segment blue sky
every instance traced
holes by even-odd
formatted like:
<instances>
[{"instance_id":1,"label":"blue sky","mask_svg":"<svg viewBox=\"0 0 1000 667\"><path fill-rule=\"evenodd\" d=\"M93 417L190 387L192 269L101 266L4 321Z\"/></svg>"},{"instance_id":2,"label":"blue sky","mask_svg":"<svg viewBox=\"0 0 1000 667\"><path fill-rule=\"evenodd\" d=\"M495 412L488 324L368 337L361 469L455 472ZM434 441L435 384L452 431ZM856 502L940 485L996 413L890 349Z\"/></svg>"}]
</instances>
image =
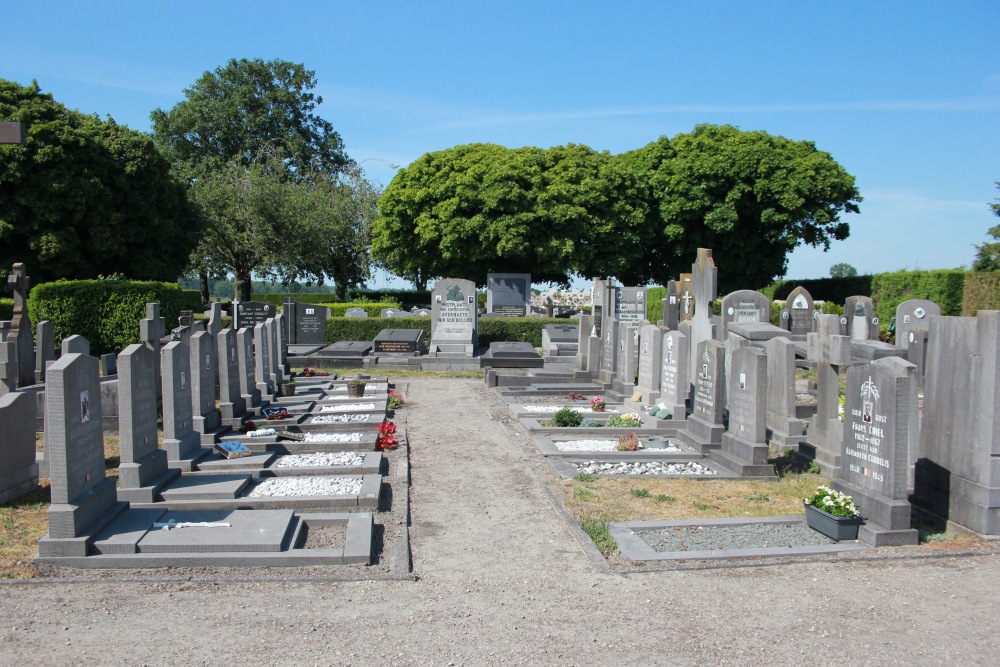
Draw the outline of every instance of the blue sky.
<instances>
[{"instance_id":1,"label":"blue sky","mask_svg":"<svg viewBox=\"0 0 1000 667\"><path fill-rule=\"evenodd\" d=\"M827 252L801 247L790 257L789 278L823 277L834 263L849 262L863 272L954 267L970 263L988 228L1000 223L987 206L997 199L1000 171L1000 3L993 1L937 2L543 2L195 2L58 2L7 0L0 48L0 77L26 84L33 79L68 107L112 117L136 130L149 131L149 111L173 107L197 77L235 57L292 60L315 70L324 104L318 110L341 133L349 152L373 179L388 184L396 170L426 152L472 142L545 147L577 142L618 154L691 129L698 123L729 124L816 143L854 175L864 198L861 215L847 215L853 234Z\"/></svg>"}]
</instances>

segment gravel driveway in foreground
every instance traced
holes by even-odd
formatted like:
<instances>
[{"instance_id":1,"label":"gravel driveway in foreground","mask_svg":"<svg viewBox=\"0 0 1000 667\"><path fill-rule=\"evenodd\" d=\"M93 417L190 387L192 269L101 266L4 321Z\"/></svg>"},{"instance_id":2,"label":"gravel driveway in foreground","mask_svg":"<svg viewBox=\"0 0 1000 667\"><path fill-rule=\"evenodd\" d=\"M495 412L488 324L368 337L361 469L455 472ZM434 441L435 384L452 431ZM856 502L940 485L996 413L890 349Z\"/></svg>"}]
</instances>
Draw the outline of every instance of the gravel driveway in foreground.
<instances>
[{"instance_id":1,"label":"gravel driveway in foreground","mask_svg":"<svg viewBox=\"0 0 1000 667\"><path fill-rule=\"evenodd\" d=\"M0 588L0 665L650 665L874 665L995 664L1000 650L1000 615L997 608L1000 557L994 554L966 557L803 561L772 566L614 574L581 545L543 489L557 479L497 397L476 380L410 379L406 407L398 413L408 421L412 477L412 554L416 580L334 581L324 572L288 581L227 581L206 573L188 581L133 581L110 574L101 582L12 583Z\"/></svg>"}]
</instances>

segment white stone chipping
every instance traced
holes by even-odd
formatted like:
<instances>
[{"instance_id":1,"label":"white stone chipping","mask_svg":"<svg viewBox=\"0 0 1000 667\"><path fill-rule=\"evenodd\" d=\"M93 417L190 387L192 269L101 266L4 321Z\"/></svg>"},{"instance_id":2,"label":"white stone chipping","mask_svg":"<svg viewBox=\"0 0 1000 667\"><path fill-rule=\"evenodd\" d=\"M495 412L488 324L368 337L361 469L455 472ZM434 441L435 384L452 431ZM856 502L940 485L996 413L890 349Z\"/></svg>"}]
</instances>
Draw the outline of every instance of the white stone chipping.
<instances>
[{"instance_id":1,"label":"white stone chipping","mask_svg":"<svg viewBox=\"0 0 1000 667\"><path fill-rule=\"evenodd\" d=\"M304 442L317 443L335 443L358 442L362 442L362 433L306 433Z\"/></svg>"},{"instance_id":2,"label":"white stone chipping","mask_svg":"<svg viewBox=\"0 0 1000 667\"><path fill-rule=\"evenodd\" d=\"M316 452L301 454L290 454L279 457L273 467L278 468L301 467L360 466L364 460L364 455L357 452Z\"/></svg>"},{"instance_id":3,"label":"white stone chipping","mask_svg":"<svg viewBox=\"0 0 1000 667\"><path fill-rule=\"evenodd\" d=\"M312 424L350 423L361 423L369 421L371 415L364 413L355 413L351 414L322 415L310 418L307 423Z\"/></svg>"},{"instance_id":4,"label":"white stone chipping","mask_svg":"<svg viewBox=\"0 0 1000 667\"><path fill-rule=\"evenodd\" d=\"M554 440L553 443L559 451L614 451L618 441L614 439L579 439L562 441Z\"/></svg>"},{"instance_id":5,"label":"white stone chipping","mask_svg":"<svg viewBox=\"0 0 1000 667\"><path fill-rule=\"evenodd\" d=\"M602 411L596 411L590 407L567 406L545 405L523 405L524 412L537 413L554 413L566 407L569 407L573 410L582 414L591 414L618 413L618 410L609 407Z\"/></svg>"},{"instance_id":6,"label":"white stone chipping","mask_svg":"<svg viewBox=\"0 0 1000 667\"><path fill-rule=\"evenodd\" d=\"M252 498L294 497L307 496L329 496L356 495L360 492L362 485L362 478L354 476L324 477L303 476L305 477L283 477L269 478L254 487L247 497Z\"/></svg>"},{"instance_id":7,"label":"white stone chipping","mask_svg":"<svg viewBox=\"0 0 1000 667\"><path fill-rule=\"evenodd\" d=\"M657 461L639 462L606 462L591 461L584 463L574 463L578 472L596 475L631 475L652 476L675 475L704 476L717 475L718 473L703 465L695 462L674 463Z\"/></svg>"},{"instance_id":8,"label":"white stone chipping","mask_svg":"<svg viewBox=\"0 0 1000 667\"><path fill-rule=\"evenodd\" d=\"M320 408L320 412L339 412L358 411L375 410L375 403L371 403L348 403L333 405L325 405Z\"/></svg>"}]
</instances>

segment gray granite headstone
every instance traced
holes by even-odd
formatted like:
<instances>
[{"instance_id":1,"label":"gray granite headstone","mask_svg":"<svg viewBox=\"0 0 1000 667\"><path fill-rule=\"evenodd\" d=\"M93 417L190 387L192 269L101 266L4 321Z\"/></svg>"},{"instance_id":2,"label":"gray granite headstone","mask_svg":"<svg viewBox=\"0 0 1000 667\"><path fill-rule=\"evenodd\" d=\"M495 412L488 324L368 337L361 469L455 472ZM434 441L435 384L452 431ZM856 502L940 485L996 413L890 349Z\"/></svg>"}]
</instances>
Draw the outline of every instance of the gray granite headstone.
<instances>
[{"instance_id":1,"label":"gray granite headstone","mask_svg":"<svg viewBox=\"0 0 1000 667\"><path fill-rule=\"evenodd\" d=\"M254 329L238 329L236 333L238 372L241 398L243 399L245 408L248 413L261 405L262 398L256 382L254 349Z\"/></svg>"},{"instance_id":2,"label":"gray granite headstone","mask_svg":"<svg viewBox=\"0 0 1000 667\"><path fill-rule=\"evenodd\" d=\"M529 315L529 305L531 294L531 274L519 273L488 273L487 278L487 297L486 312L492 315L507 317L523 317Z\"/></svg>"},{"instance_id":3,"label":"gray granite headstone","mask_svg":"<svg viewBox=\"0 0 1000 667\"><path fill-rule=\"evenodd\" d=\"M29 393L21 392L13 392L0 396L0 476L0 505L36 488L38 484L39 473L35 451L35 424L36 414L35 397Z\"/></svg>"},{"instance_id":4,"label":"gray granite headstone","mask_svg":"<svg viewBox=\"0 0 1000 667\"><path fill-rule=\"evenodd\" d=\"M209 317L206 331L214 337L218 335L222 328L222 319L223 315L222 308L222 304L218 302L211 302L210 307Z\"/></svg>"},{"instance_id":5,"label":"gray granite headstone","mask_svg":"<svg viewBox=\"0 0 1000 667\"><path fill-rule=\"evenodd\" d=\"M844 319L841 323L845 331L852 341L879 340L879 319L875 314L874 304L871 298L863 296L850 296L846 301L844 311Z\"/></svg>"},{"instance_id":6,"label":"gray granite headstone","mask_svg":"<svg viewBox=\"0 0 1000 667\"><path fill-rule=\"evenodd\" d=\"M781 315L781 326L790 332L793 337L803 340L808 333L815 331L816 313L813 299L808 291L803 286L798 286L789 293L786 304Z\"/></svg>"},{"instance_id":7,"label":"gray granite headstone","mask_svg":"<svg viewBox=\"0 0 1000 667\"><path fill-rule=\"evenodd\" d=\"M431 342L431 355L441 355L473 357L478 341L478 306L475 285L472 281L461 279L447 279L436 281L432 295L432 306L433 316Z\"/></svg>"},{"instance_id":8,"label":"gray granite headstone","mask_svg":"<svg viewBox=\"0 0 1000 667\"><path fill-rule=\"evenodd\" d=\"M691 321L693 317L695 304L693 280L691 273L681 273L677 284L679 307L678 312L679 322L686 321Z\"/></svg>"},{"instance_id":9,"label":"gray granite headstone","mask_svg":"<svg viewBox=\"0 0 1000 667\"><path fill-rule=\"evenodd\" d=\"M208 453L203 451L200 445L200 436L193 426L192 397L192 382L190 364L190 353L188 345L182 341L171 341L161 349L161 371L163 414L163 448L167 451L169 467L187 471L191 469L193 463Z\"/></svg>"},{"instance_id":10,"label":"gray granite headstone","mask_svg":"<svg viewBox=\"0 0 1000 667\"><path fill-rule=\"evenodd\" d=\"M271 400L276 390L271 372L270 347L270 337L264 323L253 326L254 346L254 371L257 382L256 386L263 400Z\"/></svg>"},{"instance_id":11,"label":"gray granite headstone","mask_svg":"<svg viewBox=\"0 0 1000 667\"><path fill-rule=\"evenodd\" d=\"M17 390L18 367L17 348L15 341L10 339L0 342L0 396Z\"/></svg>"},{"instance_id":12,"label":"gray granite headstone","mask_svg":"<svg viewBox=\"0 0 1000 667\"><path fill-rule=\"evenodd\" d=\"M216 351L218 363L219 385L219 407L222 423L232 428L239 428L246 410L245 400L241 394L240 379L240 370L238 356L237 332L229 327L220 331L216 339Z\"/></svg>"},{"instance_id":13,"label":"gray granite headstone","mask_svg":"<svg viewBox=\"0 0 1000 667\"><path fill-rule=\"evenodd\" d=\"M596 372L591 369L590 351L590 341L594 334L593 316L585 313L580 316L578 321L577 336L577 358L576 369L585 372Z\"/></svg>"},{"instance_id":14,"label":"gray granite headstone","mask_svg":"<svg viewBox=\"0 0 1000 667\"><path fill-rule=\"evenodd\" d=\"M283 371L279 360L280 356L278 334L278 325L275 319L271 319L264 322L265 332L268 339L268 348L270 367L270 372L273 384L276 390L279 385L284 383L285 379Z\"/></svg>"},{"instance_id":15,"label":"gray granite headstone","mask_svg":"<svg viewBox=\"0 0 1000 667\"><path fill-rule=\"evenodd\" d=\"M711 305L718 293L718 270L714 262L711 249L699 248L696 260L692 267L692 291L695 302L694 313L691 322L690 349L699 350L702 342L712 339L714 331L711 316ZM701 364L700 353L692 355L689 377L694 383L699 373L698 366Z\"/></svg>"},{"instance_id":16,"label":"gray granite headstone","mask_svg":"<svg viewBox=\"0 0 1000 667\"><path fill-rule=\"evenodd\" d=\"M377 355L386 355L419 356L423 349L424 343L424 333L422 329L383 329L375 338L373 342L373 353Z\"/></svg>"},{"instance_id":17,"label":"gray granite headstone","mask_svg":"<svg viewBox=\"0 0 1000 667\"><path fill-rule=\"evenodd\" d=\"M900 358L887 358L866 364L854 366L848 370L845 397L842 464L839 478L832 483L832 487L851 496L865 519L859 538L876 546L890 546L918 543L918 532L910 528L911 509L907 494L909 432L911 411L917 410L911 385L914 375L912 365Z\"/></svg>"},{"instance_id":18,"label":"gray granite headstone","mask_svg":"<svg viewBox=\"0 0 1000 667\"><path fill-rule=\"evenodd\" d=\"M626 396L631 396L635 390L636 376L636 338L633 332L634 328L629 322L618 322L617 326L618 332L616 353L614 390Z\"/></svg>"},{"instance_id":19,"label":"gray granite headstone","mask_svg":"<svg viewBox=\"0 0 1000 667\"><path fill-rule=\"evenodd\" d=\"M132 502L154 502L158 490L179 474L177 470L168 471L167 452L158 447L156 371L155 354L143 344L133 344L126 347L118 356L118 388L120 455L118 498Z\"/></svg>"},{"instance_id":20,"label":"gray granite headstone","mask_svg":"<svg viewBox=\"0 0 1000 667\"><path fill-rule=\"evenodd\" d=\"M638 328L642 320L646 319L647 307L647 289L640 287L615 287L614 297L614 306L615 320L626 323L634 330Z\"/></svg>"},{"instance_id":21,"label":"gray granite headstone","mask_svg":"<svg viewBox=\"0 0 1000 667\"><path fill-rule=\"evenodd\" d=\"M88 340L82 336L75 334L68 337L62 341L61 352L61 356L65 356L69 354L79 354L90 355L90 344Z\"/></svg>"},{"instance_id":22,"label":"gray granite headstone","mask_svg":"<svg viewBox=\"0 0 1000 667\"><path fill-rule=\"evenodd\" d=\"M663 330L654 325L648 324L642 326L639 331L639 357L637 386L642 395L642 401L647 405L656 404L659 399L661 389L662 367L661 363Z\"/></svg>"},{"instance_id":23,"label":"gray granite headstone","mask_svg":"<svg viewBox=\"0 0 1000 667\"><path fill-rule=\"evenodd\" d=\"M380 311L380 317L384 318L397 317L412 317L413 314L407 311L401 309L393 308L385 308Z\"/></svg>"},{"instance_id":24,"label":"gray granite headstone","mask_svg":"<svg viewBox=\"0 0 1000 667\"><path fill-rule=\"evenodd\" d=\"M287 365L287 353L289 341L287 334L286 316L282 313L278 313L274 318L275 326L276 350L276 359L278 368L282 374L283 381L288 381L287 376L289 372Z\"/></svg>"},{"instance_id":25,"label":"gray granite headstone","mask_svg":"<svg viewBox=\"0 0 1000 667\"><path fill-rule=\"evenodd\" d=\"M941 315L941 308L933 301L921 299L913 299L902 302L897 306L895 319L896 329L896 346L909 350L909 332L915 328L929 329L929 322L931 317L937 317Z\"/></svg>"},{"instance_id":26,"label":"gray granite headstone","mask_svg":"<svg viewBox=\"0 0 1000 667\"><path fill-rule=\"evenodd\" d=\"M234 326L238 328L251 328L274 316L277 308L273 305L268 303L256 301L235 302Z\"/></svg>"},{"instance_id":27,"label":"gray granite headstone","mask_svg":"<svg viewBox=\"0 0 1000 667\"><path fill-rule=\"evenodd\" d=\"M117 376L117 355L110 353L102 354L99 359L100 365L100 373L102 377Z\"/></svg>"},{"instance_id":28,"label":"gray granite headstone","mask_svg":"<svg viewBox=\"0 0 1000 667\"><path fill-rule=\"evenodd\" d=\"M366 310L362 308L356 307L352 307L346 309L344 317L355 318L367 318L368 314Z\"/></svg>"},{"instance_id":29,"label":"gray granite headstone","mask_svg":"<svg viewBox=\"0 0 1000 667\"><path fill-rule=\"evenodd\" d=\"M725 359L725 348L721 342L710 339L700 342L695 355L695 373L693 379L694 389L692 401L692 409L685 428L677 434L683 442L703 454L720 447L722 435L724 430L723 423L725 411L725 375L724 371Z\"/></svg>"},{"instance_id":30,"label":"gray granite headstone","mask_svg":"<svg viewBox=\"0 0 1000 667\"><path fill-rule=\"evenodd\" d=\"M766 295L752 290L741 290L727 294L722 299L721 317L722 325L716 336L719 340L724 340L730 331L729 327L730 323L768 323L770 318L770 301Z\"/></svg>"},{"instance_id":31,"label":"gray granite headstone","mask_svg":"<svg viewBox=\"0 0 1000 667\"><path fill-rule=\"evenodd\" d=\"M840 317L833 315L820 315L817 319L817 331L807 335L809 361L816 362L817 376L817 409L808 426L805 441L800 451L817 462L824 474L832 478L838 474L841 464L841 445L843 434L843 425L839 415L840 378L839 373L841 367L851 363L851 338L837 334L841 329Z\"/></svg>"},{"instance_id":32,"label":"gray granite headstone","mask_svg":"<svg viewBox=\"0 0 1000 667\"><path fill-rule=\"evenodd\" d=\"M602 327L603 332L602 337L600 370L599 377L602 382L609 384L614 381L616 371L618 340L619 332L614 319L610 317L605 317Z\"/></svg>"},{"instance_id":33,"label":"gray granite headstone","mask_svg":"<svg viewBox=\"0 0 1000 667\"><path fill-rule=\"evenodd\" d=\"M13 295L13 311L8 339L14 341L16 345L17 367L17 387L26 387L35 383L35 363L34 342L31 321L28 313L27 304L28 293L30 288L30 282L23 263L14 263L7 284Z\"/></svg>"},{"instance_id":34,"label":"gray granite headstone","mask_svg":"<svg viewBox=\"0 0 1000 667\"><path fill-rule=\"evenodd\" d=\"M48 463L52 503L48 511L49 533L39 541L39 556L87 556L87 542L83 534L91 531L98 522L125 508L125 504L117 501L115 479L106 477L98 360L85 354L67 353L48 368L45 397L46 458Z\"/></svg>"},{"instance_id":35,"label":"gray granite headstone","mask_svg":"<svg viewBox=\"0 0 1000 667\"><path fill-rule=\"evenodd\" d=\"M906 359L917 366L917 383L919 388L925 385L929 336L929 329L921 327L911 327L906 335L906 344L907 350Z\"/></svg>"},{"instance_id":36,"label":"gray granite headstone","mask_svg":"<svg viewBox=\"0 0 1000 667\"><path fill-rule=\"evenodd\" d=\"M35 380L38 384L44 382L46 365L50 362L56 360L55 339L55 328L54 323L48 320L41 320L36 327L36 357Z\"/></svg>"},{"instance_id":37,"label":"gray granite headstone","mask_svg":"<svg viewBox=\"0 0 1000 667\"><path fill-rule=\"evenodd\" d=\"M190 339L190 370L192 405L192 422L194 430L203 436L214 433L220 427L221 415L215 405L216 395L217 363L217 353L215 341L207 331L194 333ZM212 444L206 442L203 437L203 444Z\"/></svg>"},{"instance_id":38,"label":"gray granite headstone","mask_svg":"<svg viewBox=\"0 0 1000 667\"><path fill-rule=\"evenodd\" d=\"M689 356L688 337L679 331L668 331L663 334L662 341L662 352L661 391L660 402L664 403L675 419L686 419L686 403L690 394L690 382L688 378L689 365Z\"/></svg>"},{"instance_id":39,"label":"gray granite headstone","mask_svg":"<svg viewBox=\"0 0 1000 667\"><path fill-rule=\"evenodd\" d=\"M791 340L783 338L773 338L766 343L767 365L767 419L768 439L771 445L779 449L791 448L797 451L804 436L805 422L796 417L795 366L795 345Z\"/></svg>"},{"instance_id":40,"label":"gray granite headstone","mask_svg":"<svg viewBox=\"0 0 1000 667\"><path fill-rule=\"evenodd\" d=\"M302 303L304 304L296 304L295 313L295 327L296 335L295 344L299 345L312 344L321 345L326 342L327 307L319 305Z\"/></svg>"},{"instance_id":41,"label":"gray granite headstone","mask_svg":"<svg viewBox=\"0 0 1000 667\"><path fill-rule=\"evenodd\" d=\"M152 350L155 357L157 379L160 377L160 353L161 341L165 333L165 320L160 316L160 303L145 303L145 318L140 321L140 341ZM159 393L162 385L157 382L157 392Z\"/></svg>"},{"instance_id":42,"label":"gray granite headstone","mask_svg":"<svg viewBox=\"0 0 1000 667\"><path fill-rule=\"evenodd\" d=\"M666 289L666 295L663 301L663 326L669 330L676 330L679 322L679 313L680 303L677 284L676 280L669 280Z\"/></svg>"},{"instance_id":43,"label":"gray granite headstone","mask_svg":"<svg viewBox=\"0 0 1000 667\"><path fill-rule=\"evenodd\" d=\"M727 377L728 389L728 427L722 438L722 445L720 450L711 454L712 459L742 477L774 477L774 467L767 463L769 450L766 439L767 361L764 351L753 347L741 347L733 351L730 372Z\"/></svg>"}]
</instances>

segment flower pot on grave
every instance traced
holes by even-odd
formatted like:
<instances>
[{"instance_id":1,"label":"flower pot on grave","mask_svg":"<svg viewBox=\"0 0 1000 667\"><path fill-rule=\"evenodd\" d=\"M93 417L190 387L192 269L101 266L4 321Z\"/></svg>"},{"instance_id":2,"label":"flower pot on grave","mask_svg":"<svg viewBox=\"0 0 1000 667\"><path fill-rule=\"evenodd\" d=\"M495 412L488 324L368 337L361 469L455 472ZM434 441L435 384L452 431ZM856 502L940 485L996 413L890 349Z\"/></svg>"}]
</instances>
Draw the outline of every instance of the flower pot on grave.
<instances>
[{"instance_id":1,"label":"flower pot on grave","mask_svg":"<svg viewBox=\"0 0 1000 667\"><path fill-rule=\"evenodd\" d=\"M362 397L365 393L366 383L361 382L359 383L349 383L347 386L347 392L349 397L358 398Z\"/></svg>"},{"instance_id":2,"label":"flower pot on grave","mask_svg":"<svg viewBox=\"0 0 1000 667\"><path fill-rule=\"evenodd\" d=\"M861 516L841 517L834 516L812 505L805 503L806 515L806 522L809 527L832 539L839 541L848 540L856 540L858 535L859 527L863 521Z\"/></svg>"}]
</instances>

